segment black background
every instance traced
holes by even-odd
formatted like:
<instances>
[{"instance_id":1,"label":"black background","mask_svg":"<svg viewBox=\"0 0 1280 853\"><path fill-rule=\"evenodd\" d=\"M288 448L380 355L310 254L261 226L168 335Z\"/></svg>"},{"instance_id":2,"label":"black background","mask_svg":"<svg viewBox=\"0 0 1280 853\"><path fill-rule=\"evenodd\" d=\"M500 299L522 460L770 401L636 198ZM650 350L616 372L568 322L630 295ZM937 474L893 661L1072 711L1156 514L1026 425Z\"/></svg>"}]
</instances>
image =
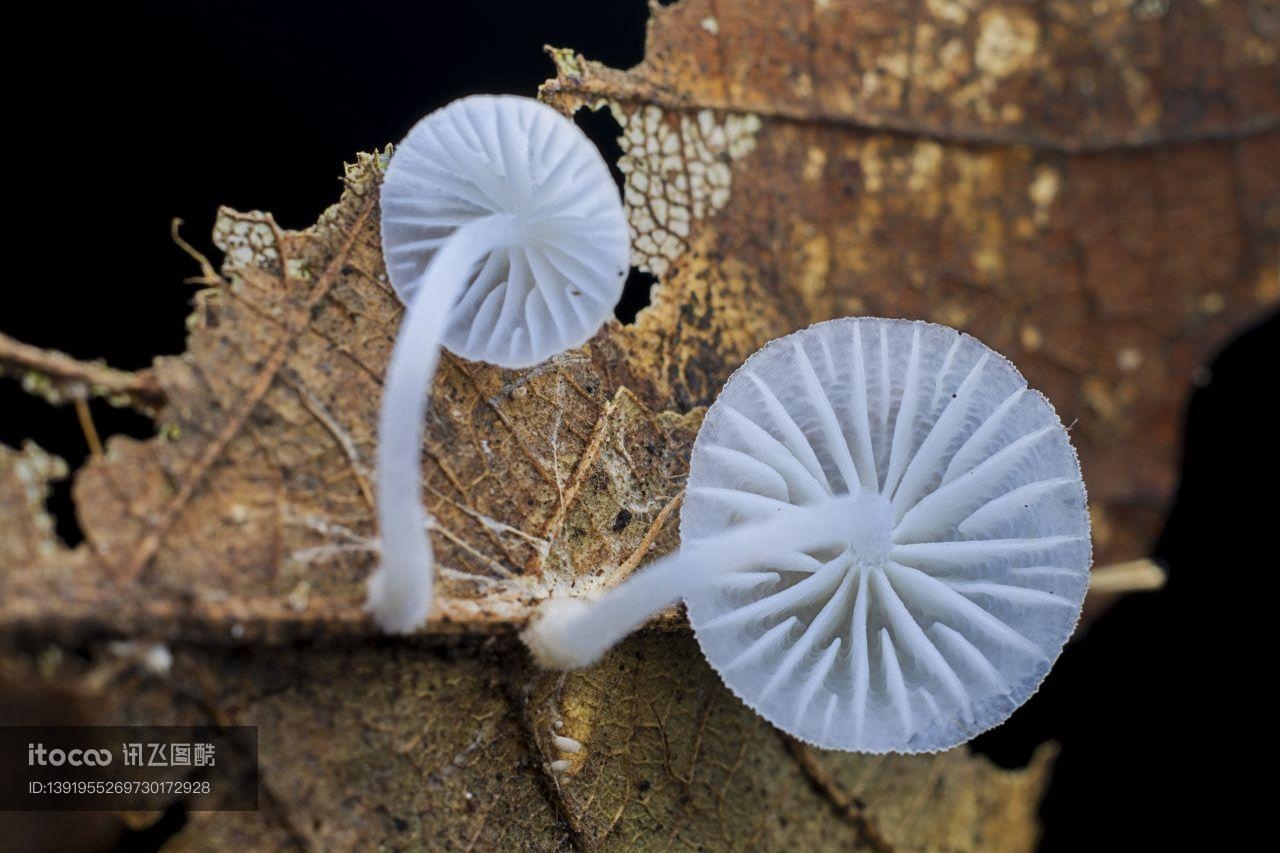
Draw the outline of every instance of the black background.
<instances>
[{"instance_id":1,"label":"black background","mask_svg":"<svg viewBox=\"0 0 1280 853\"><path fill-rule=\"evenodd\" d=\"M144 367L155 354L181 351L195 265L168 237L171 217L183 218L185 238L217 260L208 237L217 205L270 210L285 227L305 227L338 196L342 161L400 138L418 117L458 96L479 91L530 94L553 71L541 45L569 46L618 68L642 59L646 10L643 0L542 0L507 4L352 4L343 11L308 2L130 3L81 8L45 4L21 36L33 58L9 78L9 212L21 225L10 233L0 329L24 340L128 368ZM1192 399L1183 487L1155 554L1171 569L1166 591L1125 599L1067 651L1037 696L977 746L1003 765L1021 766L1036 743L1055 738L1064 747L1044 809L1046 851L1148 847L1208 841L1221 850L1250 821L1274 784L1266 781L1274 716L1262 696L1273 687L1268 592L1279 562L1267 542L1275 537L1276 428L1262 406L1276 397L1280 323L1274 318L1230 346L1212 366L1212 381ZM0 441L13 445L31 437L77 466L87 452L73 413L24 396L13 381L0 381ZM103 433L150 434L149 420L94 404L94 418ZM62 536L77 539L64 484L53 497ZM1245 786L1234 763L1256 761L1262 778ZM160 839L134 835L126 842L140 850Z\"/></svg>"}]
</instances>

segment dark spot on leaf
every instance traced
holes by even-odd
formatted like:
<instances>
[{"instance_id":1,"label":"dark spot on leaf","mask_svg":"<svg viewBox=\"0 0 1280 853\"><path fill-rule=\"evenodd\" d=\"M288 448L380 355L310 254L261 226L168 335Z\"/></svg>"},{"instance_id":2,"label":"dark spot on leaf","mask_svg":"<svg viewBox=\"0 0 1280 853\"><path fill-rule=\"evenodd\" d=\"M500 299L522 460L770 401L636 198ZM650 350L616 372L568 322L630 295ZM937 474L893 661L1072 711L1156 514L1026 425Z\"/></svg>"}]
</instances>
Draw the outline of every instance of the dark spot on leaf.
<instances>
[{"instance_id":1,"label":"dark spot on leaf","mask_svg":"<svg viewBox=\"0 0 1280 853\"><path fill-rule=\"evenodd\" d=\"M612 526L612 531L616 533L620 532L628 526L633 517L631 512L625 508L619 510Z\"/></svg>"},{"instance_id":2,"label":"dark spot on leaf","mask_svg":"<svg viewBox=\"0 0 1280 853\"><path fill-rule=\"evenodd\" d=\"M161 818L148 826L136 829L129 828L117 838L115 850L124 851L140 851L159 850L166 845L166 841L177 835L188 824L187 803L175 802L166 809Z\"/></svg>"}]
</instances>

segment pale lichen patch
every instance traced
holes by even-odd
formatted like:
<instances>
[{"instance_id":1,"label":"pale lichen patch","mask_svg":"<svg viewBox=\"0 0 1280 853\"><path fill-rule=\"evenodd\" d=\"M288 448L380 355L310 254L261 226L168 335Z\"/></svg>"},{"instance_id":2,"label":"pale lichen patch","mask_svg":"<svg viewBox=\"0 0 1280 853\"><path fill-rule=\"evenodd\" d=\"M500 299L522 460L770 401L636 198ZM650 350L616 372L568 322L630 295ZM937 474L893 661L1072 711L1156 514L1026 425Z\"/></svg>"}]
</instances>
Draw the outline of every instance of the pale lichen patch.
<instances>
[{"instance_id":1,"label":"pale lichen patch","mask_svg":"<svg viewBox=\"0 0 1280 853\"><path fill-rule=\"evenodd\" d=\"M939 179L943 156L943 149L941 145L935 142L923 141L916 144L911 155L911 170L907 178L908 187L914 192L927 192L936 188Z\"/></svg>"},{"instance_id":2,"label":"pale lichen patch","mask_svg":"<svg viewBox=\"0 0 1280 853\"><path fill-rule=\"evenodd\" d=\"M24 556L33 557L38 561L44 561L56 555L63 547L55 535L54 520L45 508L51 482L64 479L68 476L68 467L62 459L47 453L33 443L27 441L20 452L0 445L0 475L9 469L10 478L18 487L20 496L19 501L23 506L12 508L9 523L17 522L26 526L21 539L8 543L15 550L24 550L16 546L24 544L34 552L28 551ZM6 554L6 549L0 549L0 554Z\"/></svg>"},{"instance_id":3,"label":"pale lichen patch","mask_svg":"<svg viewBox=\"0 0 1280 853\"><path fill-rule=\"evenodd\" d=\"M892 140L885 139L870 139L847 154L858 162L863 179L863 188L867 194L881 194L905 187L915 196L914 202L924 205L932 213L936 212L943 183L944 147L934 141L922 140L914 143L905 158Z\"/></svg>"},{"instance_id":4,"label":"pale lichen patch","mask_svg":"<svg viewBox=\"0 0 1280 853\"><path fill-rule=\"evenodd\" d=\"M1145 22L1156 21L1163 17L1169 10L1169 0L1138 0L1133 4L1132 11L1135 19Z\"/></svg>"},{"instance_id":5,"label":"pale lichen patch","mask_svg":"<svg viewBox=\"0 0 1280 853\"><path fill-rule=\"evenodd\" d=\"M1040 37L1039 26L1029 13L1020 10L1006 9L992 9L983 13L979 19L980 30L974 53L975 63L980 70L996 78L1006 77L1029 66L1039 45Z\"/></svg>"},{"instance_id":6,"label":"pale lichen patch","mask_svg":"<svg viewBox=\"0 0 1280 853\"><path fill-rule=\"evenodd\" d=\"M935 311L938 321L955 328L965 328L973 321L973 311L971 307L961 302L954 300L945 300L936 306Z\"/></svg>"},{"instance_id":7,"label":"pale lichen patch","mask_svg":"<svg viewBox=\"0 0 1280 853\"><path fill-rule=\"evenodd\" d=\"M798 284L806 303L817 307L822 305L823 299L829 292L828 283L832 263L830 242L827 236L818 229L813 222L798 221L791 227L790 244L795 247L796 254L795 261L799 269Z\"/></svg>"},{"instance_id":8,"label":"pale lichen patch","mask_svg":"<svg viewBox=\"0 0 1280 853\"><path fill-rule=\"evenodd\" d=\"M1138 349L1134 347L1124 347L1117 352L1116 359L1117 365L1123 372L1131 372L1136 370L1142 365L1144 358L1143 353Z\"/></svg>"},{"instance_id":9,"label":"pale lichen patch","mask_svg":"<svg viewBox=\"0 0 1280 853\"><path fill-rule=\"evenodd\" d=\"M305 279L310 278L310 273L304 261L300 258L291 258L286 261L285 270L286 274L289 278L298 279Z\"/></svg>"},{"instance_id":10,"label":"pale lichen patch","mask_svg":"<svg viewBox=\"0 0 1280 853\"><path fill-rule=\"evenodd\" d=\"M1050 209L1058 194L1061 185L1060 176L1054 169L1043 165L1035 171L1028 189L1028 196L1034 207L1034 218L1037 225L1043 226L1048 223L1050 216Z\"/></svg>"},{"instance_id":11,"label":"pale lichen patch","mask_svg":"<svg viewBox=\"0 0 1280 853\"><path fill-rule=\"evenodd\" d=\"M686 251L693 222L710 216L722 208L729 199L732 179L730 164L754 150L761 121L755 114L722 114L709 110L675 116L654 105L630 112L615 103L611 112L624 130L620 141L624 154L618 165L625 177L624 202L633 234L633 263L641 269L663 277L674 260Z\"/></svg>"},{"instance_id":12,"label":"pale lichen patch","mask_svg":"<svg viewBox=\"0 0 1280 853\"><path fill-rule=\"evenodd\" d=\"M1255 65L1264 66L1274 64L1279 53L1275 42L1266 38L1249 35L1243 41L1241 47L1241 53L1244 60Z\"/></svg>"},{"instance_id":13,"label":"pale lichen patch","mask_svg":"<svg viewBox=\"0 0 1280 853\"><path fill-rule=\"evenodd\" d=\"M805 71L801 71L791 76L791 89L797 99L808 100L814 96L814 81L812 75Z\"/></svg>"},{"instance_id":14,"label":"pale lichen patch","mask_svg":"<svg viewBox=\"0 0 1280 853\"><path fill-rule=\"evenodd\" d=\"M884 161L883 150L884 146L868 143L861 151L860 162L864 185L864 190L868 193L880 193L884 188Z\"/></svg>"},{"instance_id":15,"label":"pale lichen patch","mask_svg":"<svg viewBox=\"0 0 1280 853\"><path fill-rule=\"evenodd\" d=\"M814 144L808 148L803 173L803 177L806 182L812 183L821 180L827 160L826 149Z\"/></svg>"},{"instance_id":16,"label":"pale lichen patch","mask_svg":"<svg viewBox=\"0 0 1280 853\"><path fill-rule=\"evenodd\" d=\"M1259 304L1268 305L1280 298L1280 264L1267 265L1259 277L1253 289Z\"/></svg>"},{"instance_id":17,"label":"pale lichen patch","mask_svg":"<svg viewBox=\"0 0 1280 853\"><path fill-rule=\"evenodd\" d=\"M1217 292L1211 292L1206 294L1201 298L1199 306L1202 313L1212 316L1220 313L1226 308L1226 301L1222 294Z\"/></svg>"},{"instance_id":18,"label":"pale lichen patch","mask_svg":"<svg viewBox=\"0 0 1280 853\"><path fill-rule=\"evenodd\" d=\"M973 4L972 0L927 0L926 5L933 16L940 20L953 24L959 25L963 24L969 19Z\"/></svg>"},{"instance_id":19,"label":"pale lichen patch","mask_svg":"<svg viewBox=\"0 0 1280 853\"><path fill-rule=\"evenodd\" d=\"M911 107L924 108L940 96L954 107L970 113L983 124L1010 126L1020 124L1028 120L1019 91L1025 76L1045 72L1045 41L1048 37L1035 16L1022 8L989 8L977 13L976 4L967 0L929 0L922 11L923 19L915 26L914 49L908 74L904 69L903 78L913 82Z\"/></svg>"},{"instance_id":20,"label":"pale lichen patch","mask_svg":"<svg viewBox=\"0 0 1280 853\"><path fill-rule=\"evenodd\" d=\"M312 589L309 580L303 579L291 590L287 597L287 604L292 611L299 613L305 612L309 607Z\"/></svg>"}]
</instances>

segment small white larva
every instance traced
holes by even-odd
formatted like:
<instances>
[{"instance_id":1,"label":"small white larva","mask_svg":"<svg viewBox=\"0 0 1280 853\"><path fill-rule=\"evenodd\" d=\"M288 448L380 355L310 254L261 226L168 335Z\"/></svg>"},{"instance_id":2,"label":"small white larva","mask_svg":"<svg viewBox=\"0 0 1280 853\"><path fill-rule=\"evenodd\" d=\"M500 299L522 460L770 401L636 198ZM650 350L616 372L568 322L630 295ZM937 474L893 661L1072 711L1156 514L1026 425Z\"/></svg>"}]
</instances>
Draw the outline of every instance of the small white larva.
<instances>
[{"instance_id":1,"label":"small white larva","mask_svg":"<svg viewBox=\"0 0 1280 853\"><path fill-rule=\"evenodd\" d=\"M570 737L558 735L554 735L552 739L553 744L557 750L563 753L575 754L580 752L582 748L582 744L578 741Z\"/></svg>"},{"instance_id":2,"label":"small white larva","mask_svg":"<svg viewBox=\"0 0 1280 853\"><path fill-rule=\"evenodd\" d=\"M559 759L551 762L549 766L554 773L561 774L566 772L572 767L573 761L566 759Z\"/></svg>"},{"instance_id":3,"label":"small white larva","mask_svg":"<svg viewBox=\"0 0 1280 853\"><path fill-rule=\"evenodd\" d=\"M524 637L541 663L562 668L587 665L658 610L684 598L696 637L707 658L736 696L780 728L819 747L869 752L925 752L950 748L1003 721L1036 690L1077 624L1088 582L1092 548L1084 484L1068 435L1052 406L999 354L953 329L921 322L849 318L822 323L770 343L746 360L707 412L694 446L681 517L682 549L651 564L593 602L570 598L551 599Z\"/></svg>"}]
</instances>

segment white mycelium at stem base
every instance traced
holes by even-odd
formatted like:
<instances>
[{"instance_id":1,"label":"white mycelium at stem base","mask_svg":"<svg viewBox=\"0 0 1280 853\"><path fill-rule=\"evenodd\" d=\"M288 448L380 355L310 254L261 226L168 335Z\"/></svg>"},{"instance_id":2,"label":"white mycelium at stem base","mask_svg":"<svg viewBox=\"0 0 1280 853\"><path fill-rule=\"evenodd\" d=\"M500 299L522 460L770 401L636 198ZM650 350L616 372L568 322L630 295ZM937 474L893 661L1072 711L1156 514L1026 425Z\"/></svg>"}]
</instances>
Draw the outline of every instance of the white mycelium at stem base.
<instances>
[{"instance_id":1,"label":"white mycelium at stem base","mask_svg":"<svg viewBox=\"0 0 1280 853\"><path fill-rule=\"evenodd\" d=\"M369 583L368 607L384 631L413 631L425 621L431 606L434 571L421 488L421 450L429 389L444 345L461 356L510 368L528 367L587 341L611 314L627 274L629 243L623 208L606 165L592 144L572 122L535 100L506 96L478 96L457 101L419 122L395 151L383 183L381 197L384 254L390 281L407 306L384 385L379 427L377 499L382 561Z\"/></svg>"},{"instance_id":2,"label":"white mycelium at stem base","mask_svg":"<svg viewBox=\"0 0 1280 853\"><path fill-rule=\"evenodd\" d=\"M902 321L849 319L823 323L768 344L735 373L706 417L695 444L681 520L682 549L646 568L594 602L552 599L525 637L542 663L560 667L586 666L655 611L684 597L699 644L724 681L743 701L789 734L822 747L870 752L920 752L949 748L1004 720L1034 692L1075 627L1086 591L1091 550L1084 488L1074 450L1052 406L1005 359L972 338L942 326Z\"/></svg>"}]
</instances>

